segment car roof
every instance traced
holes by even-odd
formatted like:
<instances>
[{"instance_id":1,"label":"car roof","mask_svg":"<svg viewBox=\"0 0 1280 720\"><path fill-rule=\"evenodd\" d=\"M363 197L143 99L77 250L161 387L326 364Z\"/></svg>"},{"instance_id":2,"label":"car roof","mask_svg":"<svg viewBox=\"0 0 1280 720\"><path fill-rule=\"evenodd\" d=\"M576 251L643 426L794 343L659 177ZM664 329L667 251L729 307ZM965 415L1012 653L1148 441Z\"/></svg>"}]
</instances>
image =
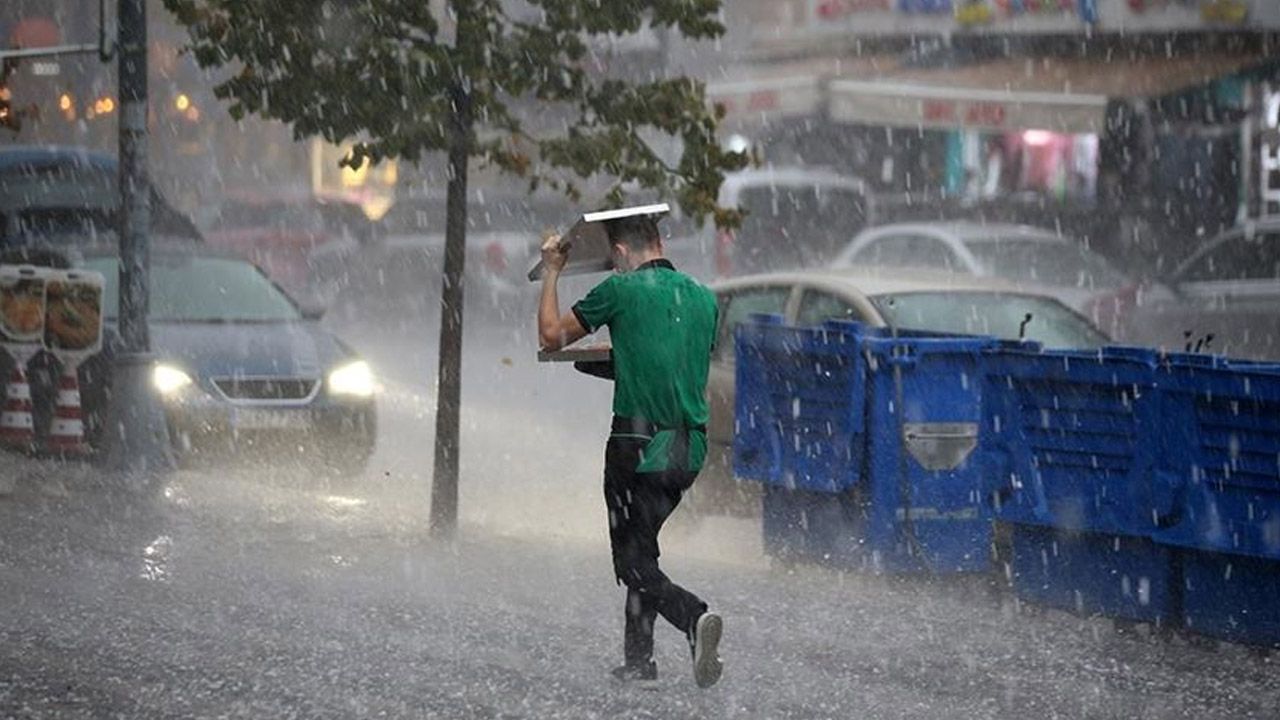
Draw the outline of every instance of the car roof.
<instances>
[{"instance_id":1,"label":"car roof","mask_svg":"<svg viewBox=\"0 0 1280 720\"><path fill-rule=\"evenodd\" d=\"M785 285L806 284L844 287L868 296L917 292L984 292L1041 297L1053 300L1052 296L1025 285L1001 279L935 271L908 269L905 275L901 269L836 268L758 274L737 277L713 283L710 287L717 292L761 285Z\"/></svg>"},{"instance_id":2,"label":"car roof","mask_svg":"<svg viewBox=\"0 0 1280 720\"><path fill-rule=\"evenodd\" d=\"M1280 218L1253 218L1242 222L1218 233L1175 267L1166 277L1176 282L1186 272L1204 256L1228 240L1240 236L1246 232L1261 233L1280 233Z\"/></svg>"},{"instance_id":3,"label":"car roof","mask_svg":"<svg viewBox=\"0 0 1280 720\"><path fill-rule=\"evenodd\" d=\"M237 260L252 264L253 263L234 251L222 249L199 242L182 239L151 242L150 253L153 257L180 257L185 256ZM84 259L115 257L120 257L119 248L111 243L91 246L74 248Z\"/></svg>"},{"instance_id":4,"label":"car roof","mask_svg":"<svg viewBox=\"0 0 1280 720\"><path fill-rule=\"evenodd\" d=\"M936 222L908 222L879 225L866 229L863 234L894 232L912 232L939 233L956 237L965 242L973 240L1005 239L1014 238L1050 242L1067 242L1067 239L1049 230L1029 225L1006 223L984 223L969 221L938 221Z\"/></svg>"},{"instance_id":5,"label":"car roof","mask_svg":"<svg viewBox=\"0 0 1280 720\"><path fill-rule=\"evenodd\" d=\"M848 175L844 175L828 169L797 167L771 167L755 168L727 174L723 184L728 187L737 187L753 185L792 185L819 184L834 185L861 190L865 188L865 183L859 178Z\"/></svg>"},{"instance_id":6,"label":"car roof","mask_svg":"<svg viewBox=\"0 0 1280 720\"><path fill-rule=\"evenodd\" d=\"M22 168L62 164L71 164L112 173L116 172L118 165L116 158L108 154L77 147L63 146L21 146L0 147L0 171Z\"/></svg>"}]
</instances>

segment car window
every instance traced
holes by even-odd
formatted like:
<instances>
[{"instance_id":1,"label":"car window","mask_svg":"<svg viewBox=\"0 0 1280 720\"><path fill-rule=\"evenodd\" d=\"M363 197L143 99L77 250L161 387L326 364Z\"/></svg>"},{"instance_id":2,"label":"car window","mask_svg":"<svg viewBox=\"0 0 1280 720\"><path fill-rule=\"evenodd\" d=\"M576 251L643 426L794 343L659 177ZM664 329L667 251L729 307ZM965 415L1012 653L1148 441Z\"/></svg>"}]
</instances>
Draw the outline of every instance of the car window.
<instances>
[{"instance_id":1,"label":"car window","mask_svg":"<svg viewBox=\"0 0 1280 720\"><path fill-rule=\"evenodd\" d=\"M1084 318L1053 298L994 292L951 292L916 292L878 295L870 298L887 322L902 330L917 330L952 334L987 335L1009 340L1019 339L1022 325L1028 315L1025 338L1039 342L1050 348L1092 349L1107 344L1107 338Z\"/></svg>"},{"instance_id":2,"label":"car window","mask_svg":"<svg viewBox=\"0 0 1280 720\"><path fill-rule=\"evenodd\" d=\"M152 256L150 273L150 318L155 321L252 323L271 322L287 322L301 319L301 312L274 284L253 265L242 260L194 256ZM85 264L86 268L103 274L105 281L103 300L105 315L113 319L118 311L118 286L119 260L114 257L90 258Z\"/></svg>"},{"instance_id":3,"label":"car window","mask_svg":"<svg viewBox=\"0 0 1280 720\"><path fill-rule=\"evenodd\" d=\"M1077 242L1023 237L966 239L966 245L977 260L992 276L1018 281L1065 287L1094 288L1116 288L1125 286L1130 282L1125 275L1113 267L1106 259Z\"/></svg>"},{"instance_id":4,"label":"car window","mask_svg":"<svg viewBox=\"0 0 1280 720\"><path fill-rule=\"evenodd\" d=\"M841 247L865 225L866 201L856 190L813 184L800 185L762 185L742 189L737 202L746 212L741 226L734 234L734 268L737 273L758 272L828 264Z\"/></svg>"},{"instance_id":5,"label":"car window","mask_svg":"<svg viewBox=\"0 0 1280 720\"><path fill-rule=\"evenodd\" d=\"M953 270L958 268L957 260L954 254L943 242L927 236L910 234L889 235L874 241L855 254L851 260L851 265L860 266L931 268Z\"/></svg>"},{"instance_id":6,"label":"car window","mask_svg":"<svg viewBox=\"0 0 1280 720\"><path fill-rule=\"evenodd\" d=\"M828 292L816 290L805 290L802 296L797 316L797 326L815 326L829 320L863 320L862 315L852 304L841 298Z\"/></svg>"},{"instance_id":7,"label":"car window","mask_svg":"<svg viewBox=\"0 0 1280 720\"><path fill-rule=\"evenodd\" d=\"M1184 281L1271 280L1280 280L1280 233L1257 233L1254 238L1247 238L1242 235L1231 236L1204 254L1188 268L1180 279Z\"/></svg>"},{"instance_id":8,"label":"car window","mask_svg":"<svg viewBox=\"0 0 1280 720\"><path fill-rule=\"evenodd\" d=\"M791 291L789 287L776 286L735 290L719 297L720 319L714 357L720 360L731 360L733 356L733 330L752 314L784 314L787 302Z\"/></svg>"}]
</instances>

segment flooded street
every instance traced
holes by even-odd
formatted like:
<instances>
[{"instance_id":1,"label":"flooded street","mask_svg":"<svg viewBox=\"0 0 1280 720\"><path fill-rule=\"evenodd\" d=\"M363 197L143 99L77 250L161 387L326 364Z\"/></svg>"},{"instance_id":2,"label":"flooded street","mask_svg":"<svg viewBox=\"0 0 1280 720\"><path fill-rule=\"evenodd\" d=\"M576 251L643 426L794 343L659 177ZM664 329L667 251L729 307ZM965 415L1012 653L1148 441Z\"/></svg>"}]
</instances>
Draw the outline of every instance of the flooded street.
<instances>
[{"instance_id":1,"label":"flooded street","mask_svg":"<svg viewBox=\"0 0 1280 720\"><path fill-rule=\"evenodd\" d=\"M1280 705L1274 664L1233 645L1207 649L1176 639L1116 635L1108 622L1052 612L1031 615L977 581L884 578L807 568L772 567L762 555L755 521L677 517L664 534L664 567L713 602L726 619L725 678L713 693L694 687L683 640L664 626L657 632L658 692L619 685L606 674L618 655L622 592L612 581L599 487L608 385L562 368L535 367L518 330L468 336L467 371L475 375L464 416L461 537L453 544L430 539L426 527L432 407L414 364L431 354L425 328L388 337L352 336L384 377L380 446L360 486L328 487L287 468L180 472L151 505L105 486L92 471L32 462L18 466L15 491L0 500L0 716L19 718L140 717L319 717L558 718L677 717L1266 718Z\"/></svg>"}]
</instances>

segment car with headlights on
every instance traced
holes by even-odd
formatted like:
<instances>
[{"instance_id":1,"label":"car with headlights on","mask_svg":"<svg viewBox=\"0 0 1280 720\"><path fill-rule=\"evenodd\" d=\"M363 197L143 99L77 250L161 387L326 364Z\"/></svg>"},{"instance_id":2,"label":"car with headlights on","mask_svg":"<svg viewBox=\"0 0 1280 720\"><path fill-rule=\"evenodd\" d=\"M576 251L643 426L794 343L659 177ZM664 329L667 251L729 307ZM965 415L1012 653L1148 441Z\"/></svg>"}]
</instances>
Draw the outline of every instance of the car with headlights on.
<instances>
[{"instance_id":1,"label":"car with headlights on","mask_svg":"<svg viewBox=\"0 0 1280 720\"><path fill-rule=\"evenodd\" d=\"M151 257L149 330L155 363L154 386L162 400L179 460L193 461L237 455L298 464L340 475L357 475L365 466L376 445L375 381L370 366L343 342L319 325L322 310L302 307L249 261L197 246L164 245L153 248ZM83 253L82 267L102 273L106 281L103 304L111 327L118 302L119 256L113 251ZM86 412L101 418L105 409L110 363L107 351L82 372Z\"/></svg>"}]
</instances>

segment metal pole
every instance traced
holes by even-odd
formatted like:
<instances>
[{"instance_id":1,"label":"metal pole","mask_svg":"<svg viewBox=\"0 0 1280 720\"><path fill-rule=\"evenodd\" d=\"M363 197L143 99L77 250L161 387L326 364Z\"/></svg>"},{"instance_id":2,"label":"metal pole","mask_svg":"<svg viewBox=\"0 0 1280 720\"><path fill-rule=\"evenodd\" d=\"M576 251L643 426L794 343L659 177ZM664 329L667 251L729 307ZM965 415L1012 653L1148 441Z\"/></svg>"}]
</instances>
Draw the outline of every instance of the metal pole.
<instances>
[{"instance_id":1,"label":"metal pole","mask_svg":"<svg viewBox=\"0 0 1280 720\"><path fill-rule=\"evenodd\" d=\"M146 0L118 0L119 104L119 169L120 211L119 237L120 255L118 324L122 344L113 369L113 389L105 432L107 468L146 480L174 467L166 421L153 385L148 323L150 194L147 160L147 49Z\"/></svg>"},{"instance_id":2,"label":"metal pole","mask_svg":"<svg viewBox=\"0 0 1280 720\"><path fill-rule=\"evenodd\" d=\"M146 319L149 304L146 280L149 263L148 235L150 222L149 183L147 163L147 41L145 0L119 0L119 179L121 195L119 240L121 256L119 326L125 352L138 354L150 352L149 336Z\"/></svg>"}]
</instances>

